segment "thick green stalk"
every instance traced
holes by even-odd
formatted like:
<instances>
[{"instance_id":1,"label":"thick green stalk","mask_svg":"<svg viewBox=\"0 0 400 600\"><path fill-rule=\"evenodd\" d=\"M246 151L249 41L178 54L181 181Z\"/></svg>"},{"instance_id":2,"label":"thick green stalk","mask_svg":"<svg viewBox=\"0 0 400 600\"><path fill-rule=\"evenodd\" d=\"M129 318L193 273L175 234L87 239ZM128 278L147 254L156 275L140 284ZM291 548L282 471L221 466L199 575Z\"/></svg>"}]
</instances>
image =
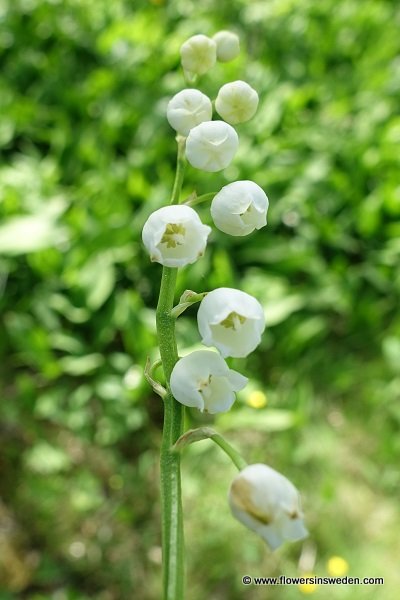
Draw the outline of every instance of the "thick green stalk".
<instances>
[{"instance_id":1,"label":"thick green stalk","mask_svg":"<svg viewBox=\"0 0 400 600\"><path fill-rule=\"evenodd\" d=\"M173 398L168 385L168 392L164 400L164 422L160 461L161 482L162 528L163 562L163 578L164 600L183 600L184 576L184 551L183 518L181 496L180 455L171 451L171 447L183 433L184 407ZM172 370L178 359L175 331L175 317L170 313L173 307L177 272L176 268L163 267L159 297L156 314L157 332L161 358L167 383L169 382ZM184 155L185 139L178 139L178 153L176 175L172 195L171 204L178 203L182 186L185 162Z\"/></svg>"}]
</instances>

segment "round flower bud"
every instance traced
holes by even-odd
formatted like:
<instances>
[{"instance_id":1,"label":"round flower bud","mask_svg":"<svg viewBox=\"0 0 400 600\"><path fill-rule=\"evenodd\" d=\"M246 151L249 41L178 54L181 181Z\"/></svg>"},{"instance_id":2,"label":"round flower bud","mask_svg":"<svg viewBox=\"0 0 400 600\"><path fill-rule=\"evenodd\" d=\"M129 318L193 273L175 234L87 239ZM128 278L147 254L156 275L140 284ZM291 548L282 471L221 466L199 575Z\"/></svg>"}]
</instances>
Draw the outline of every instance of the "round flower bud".
<instances>
[{"instance_id":1,"label":"round flower bud","mask_svg":"<svg viewBox=\"0 0 400 600\"><path fill-rule=\"evenodd\" d=\"M236 476L231 485L229 493L229 502L232 513L239 521L262 537L271 549L275 550L286 541L297 541L307 537L308 532L304 525L299 492L288 479L267 465L261 464L253 464L246 467Z\"/></svg>"},{"instance_id":2,"label":"round flower bud","mask_svg":"<svg viewBox=\"0 0 400 600\"><path fill-rule=\"evenodd\" d=\"M269 204L268 198L262 189L255 182L245 180L231 183L225 186L215 195L211 204L211 214L216 227L225 233L235 236L244 236L254 231L254 229L260 229L267 224L267 212Z\"/></svg>"},{"instance_id":3,"label":"round flower bud","mask_svg":"<svg viewBox=\"0 0 400 600\"><path fill-rule=\"evenodd\" d=\"M190 164L194 167L205 171L212 172L220 171L228 166L232 160L237 150L239 142L237 134L233 127L222 121L206 121L190 130L186 143L186 156Z\"/></svg>"},{"instance_id":4,"label":"round flower bud","mask_svg":"<svg viewBox=\"0 0 400 600\"><path fill-rule=\"evenodd\" d=\"M169 102L167 108L167 119L172 128L176 130L181 136L187 136L190 130L197 125L205 121L210 121L212 117L212 104L210 99L204 94L198 90L194 89L185 89L175 95Z\"/></svg>"},{"instance_id":5,"label":"round flower bud","mask_svg":"<svg viewBox=\"0 0 400 600\"><path fill-rule=\"evenodd\" d=\"M212 39L216 42L217 48L217 60L221 62L228 62L234 59L239 55L240 49L240 44L239 39L237 35L231 32L223 30L218 32L214 35Z\"/></svg>"},{"instance_id":6,"label":"round flower bud","mask_svg":"<svg viewBox=\"0 0 400 600\"><path fill-rule=\"evenodd\" d=\"M225 361L215 352L205 350L203 351L196 351L180 359L172 370L170 381L170 387L173 395L177 401L186 406L198 408L202 412L207 412L213 414L229 410L235 400L235 392L240 390L247 384L248 379L237 372L229 368Z\"/></svg>"},{"instance_id":7,"label":"round flower bud","mask_svg":"<svg viewBox=\"0 0 400 600\"><path fill-rule=\"evenodd\" d=\"M151 214L143 227L142 236L143 242L152 260L168 267L181 267L193 263L204 254L208 236L211 231L210 227L203 224L195 211L187 205L172 205L160 208Z\"/></svg>"},{"instance_id":8,"label":"round flower bud","mask_svg":"<svg viewBox=\"0 0 400 600\"><path fill-rule=\"evenodd\" d=\"M218 113L225 121L233 125L239 123L245 122L251 119L254 115L257 109L259 100L257 92L247 83L239 80L234 82L228 83L222 86L219 91L215 102L215 106Z\"/></svg>"},{"instance_id":9,"label":"round flower bud","mask_svg":"<svg viewBox=\"0 0 400 600\"><path fill-rule=\"evenodd\" d=\"M261 341L261 337L265 327L265 321L262 306L254 297L240 290L229 288L218 288L208 293L201 302L197 316L199 332L202 337L202 343L207 346L215 346L224 357L245 357L255 349Z\"/></svg>"},{"instance_id":10,"label":"round flower bud","mask_svg":"<svg viewBox=\"0 0 400 600\"><path fill-rule=\"evenodd\" d=\"M202 34L198 34L191 37L185 42L182 45L180 49L181 58L181 62L184 70L192 74L201 75L205 73L215 65L216 61L216 42L212 39Z\"/></svg>"}]
</instances>

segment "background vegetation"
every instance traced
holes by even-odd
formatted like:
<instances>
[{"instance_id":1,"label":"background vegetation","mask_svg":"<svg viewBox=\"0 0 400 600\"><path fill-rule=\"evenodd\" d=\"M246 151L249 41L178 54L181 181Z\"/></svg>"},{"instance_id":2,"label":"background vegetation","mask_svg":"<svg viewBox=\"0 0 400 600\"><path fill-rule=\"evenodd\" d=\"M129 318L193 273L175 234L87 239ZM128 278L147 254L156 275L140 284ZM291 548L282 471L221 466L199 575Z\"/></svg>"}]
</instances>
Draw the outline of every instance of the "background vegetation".
<instances>
[{"instance_id":1,"label":"background vegetation","mask_svg":"<svg viewBox=\"0 0 400 600\"><path fill-rule=\"evenodd\" d=\"M259 539L230 516L225 496L235 469L209 441L189 447L184 456L184 496L189 600L296 599L308 592L319 598L395 598L399 588L399 515L400 275L400 116L399 8L396 0L259 0L171 0L0 0L0 176L1 410L0 599L156 600L160 592L160 552L158 468L162 406L142 378L143 365L150 348L155 346L154 315L160 267L150 264L140 242L141 227L149 213L167 201L173 180L176 143L164 115L168 99L184 86L178 55L180 44L191 34L231 28L239 33L244 51L234 63L216 67L200 84L213 98L221 84L242 77L261 93L258 116L240 129L240 149L232 167L212 175L188 169L184 193L214 191L234 179L253 178L270 196L269 226L250 237L237 240L214 231L206 257L180 274L179 289L202 291L222 285L238 287L256 295L265 307L268 325L260 351L231 365L251 375L251 383L229 414L219 416L214 423L253 462L265 462L284 472L301 489L310 539L270 554ZM352 576L384 576L385 587L277 588L243 587L241 575L295 575L305 571L327 575L327 560L335 554L345 558ZM199 341L193 311L178 320L180 347L193 348ZM195 412L188 415L188 426L212 422ZM209 220L207 208L200 208L203 221Z\"/></svg>"}]
</instances>

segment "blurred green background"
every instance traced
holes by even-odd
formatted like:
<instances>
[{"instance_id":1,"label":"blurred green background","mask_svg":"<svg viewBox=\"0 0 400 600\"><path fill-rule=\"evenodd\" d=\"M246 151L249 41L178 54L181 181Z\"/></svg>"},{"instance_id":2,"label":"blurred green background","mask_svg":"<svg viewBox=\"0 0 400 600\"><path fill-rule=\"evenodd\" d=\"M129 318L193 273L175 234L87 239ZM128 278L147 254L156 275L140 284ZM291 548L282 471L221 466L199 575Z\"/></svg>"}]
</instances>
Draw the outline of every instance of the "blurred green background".
<instances>
[{"instance_id":1,"label":"blurred green background","mask_svg":"<svg viewBox=\"0 0 400 600\"><path fill-rule=\"evenodd\" d=\"M157 469L163 406L142 378L146 356L156 344L154 322L160 267L148 261L139 237L148 214L168 201L175 169L175 141L165 117L167 99L185 86L179 64L179 46L189 35L231 29L241 36L243 52L235 62L218 66L201 81L201 89L214 98L222 83L243 78L260 92L258 116L238 128L241 147L233 164L222 173L208 174L188 168L183 193L216 191L235 179L254 179L270 197L269 226L247 238L232 238L214 230L205 258L180 273L178 294L188 287L199 292L221 286L239 287L257 296L265 308L268 326L260 348L247 359L234 360L231 365L252 378L232 411L213 420L193 411L188 416L188 427L212 422L252 462L266 462L288 476L301 491L310 538L270 554L261 540L231 517L225 497L235 469L210 441L188 447L182 463L187 556L188 600L295 599L311 593L315 598L393 599L399 590L400 321L399 308L400 276L400 116L399 4L394 0L263 0L259 1L163 0L0 0L0 275L1 315L0 599L65 600L154 600L160 597L160 516ZM385 586L311 588L242 586L242 575L340 574L332 555L345 559L350 576L385 576ZM200 342L193 308L178 319L179 346L188 350ZM200 207L201 220L210 223L207 207Z\"/></svg>"}]
</instances>

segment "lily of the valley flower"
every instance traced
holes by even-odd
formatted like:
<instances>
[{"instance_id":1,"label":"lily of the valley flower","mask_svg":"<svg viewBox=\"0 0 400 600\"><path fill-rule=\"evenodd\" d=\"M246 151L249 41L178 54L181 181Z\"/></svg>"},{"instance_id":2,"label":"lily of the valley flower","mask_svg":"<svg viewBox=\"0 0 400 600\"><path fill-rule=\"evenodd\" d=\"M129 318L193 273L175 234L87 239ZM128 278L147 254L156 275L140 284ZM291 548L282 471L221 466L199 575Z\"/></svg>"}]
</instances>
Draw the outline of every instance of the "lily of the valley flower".
<instances>
[{"instance_id":1,"label":"lily of the valley flower","mask_svg":"<svg viewBox=\"0 0 400 600\"><path fill-rule=\"evenodd\" d=\"M261 340L261 336L265 327L265 321L262 306L254 297L240 290L229 288L218 288L208 293L202 301L199 308L197 317L199 330L204 345L216 347L224 357L245 357L257 347Z\"/></svg>"},{"instance_id":2,"label":"lily of the valley flower","mask_svg":"<svg viewBox=\"0 0 400 600\"><path fill-rule=\"evenodd\" d=\"M223 30L224 31L220 31L213 36L213 40L216 42L217 48L217 60L220 62L228 62L234 59L239 55L240 51L240 44L239 39L237 35L231 32Z\"/></svg>"},{"instance_id":3,"label":"lily of the valley flower","mask_svg":"<svg viewBox=\"0 0 400 600\"><path fill-rule=\"evenodd\" d=\"M233 125L239 123L245 122L251 119L254 115L257 109L259 100L257 92L246 82L238 80L224 85L220 88L215 102L215 106L218 113L224 120Z\"/></svg>"},{"instance_id":4,"label":"lily of the valley flower","mask_svg":"<svg viewBox=\"0 0 400 600\"><path fill-rule=\"evenodd\" d=\"M196 351L180 359L176 364L171 374L170 387L173 395L177 401L189 407L195 407L202 411L213 414L229 410L235 400L235 393L243 388L247 383L248 379L237 372L229 368L225 361L215 352L205 350L203 351Z\"/></svg>"},{"instance_id":5,"label":"lily of the valley flower","mask_svg":"<svg viewBox=\"0 0 400 600\"><path fill-rule=\"evenodd\" d=\"M223 187L214 197L211 206L211 214L216 227L225 233L235 236L244 236L250 233L255 229L259 229L265 226L267 222L267 213L269 202L267 196L260 186L253 182L247 180L234 182Z\"/></svg>"},{"instance_id":6,"label":"lily of the valley flower","mask_svg":"<svg viewBox=\"0 0 400 600\"><path fill-rule=\"evenodd\" d=\"M152 260L168 267L180 267L193 263L204 253L211 228L203 224L195 210L185 205L173 205L160 208L151 214L143 227L142 236L143 242Z\"/></svg>"},{"instance_id":7,"label":"lily of the valley flower","mask_svg":"<svg viewBox=\"0 0 400 600\"><path fill-rule=\"evenodd\" d=\"M173 97L169 102L167 108L167 119L173 129L183 136L187 136L191 129L204 121L209 121L212 116L212 107L211 100L204 94L198 90L194 89L184 89Z\"/></svg>"},{"instance_id":8,"label":"lily of the valley flower","mask_svg":"<svg viewBox=\"0 0 400 600\"><path fill-rule=\"evenodd\" d=\"M194 167L205 171L214 172L219 171L227 167L232 160L237 150L239 141L238 136L234 128L222 121L208 121L200 124L190 130L186 143L186 156L190 164Z\"/></svg>"},{"instance_id":9,"label":"lily of the valley flower","mask_svg":"<svg viewBox=\"0 0 400 600\"><path fill-rule=\"evenodd\" d=\"M229 502L233 515L246 526L261 536L273 551L286 541L296 541L307 537L308 533L303 522L303 514L301 509L299 492L288 479L267 465L261 464L254 464L246 467L236 476L231 485L229 493Z\"/></svg>"},{"instance_id":10,"label":"lily of the valley flower","mask_svg":"<svg viewBox=\"0 0 400 600\"><path fill-rule=\"evenodd\" d=\"M184 42L180 49L181 58L181 62L184 70L194 75L201 75L205 73L215 65L216 61L216 50L217 46L214 40L202 34L191 36L186 42Z\"/></svg>"}]
</instances>

